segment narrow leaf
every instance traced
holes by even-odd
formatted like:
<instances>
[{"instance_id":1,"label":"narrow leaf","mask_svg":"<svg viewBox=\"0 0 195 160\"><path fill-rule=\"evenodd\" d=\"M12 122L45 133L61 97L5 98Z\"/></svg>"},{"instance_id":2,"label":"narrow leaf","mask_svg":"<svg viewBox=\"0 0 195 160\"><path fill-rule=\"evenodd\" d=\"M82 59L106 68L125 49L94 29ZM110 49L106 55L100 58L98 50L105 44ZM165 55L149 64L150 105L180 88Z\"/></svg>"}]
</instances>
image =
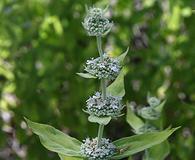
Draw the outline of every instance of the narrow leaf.
<instances>
[{"instance_id":1,"label":"narrow leaf","mask_svg":"<svg viewBox=\"0 0 195 160\"><path fill-rule=\"evenodd\" d=\"M116 58L118 59L120 63L124 63L123 62L129 50L129 46L126 51L118 57Z\"/></svg>"},{"instance_id":2,"label":"narrow leaf","mask_svg":"<svg viewBox=\"0 0 195 160\"><path fill-rule=\"evenodd\" d=\"M112 117L99 117L91 115L88 117L88 120L93 123L96 123L106 125L110 122L111 118Z\"/></svg>"},{"instance_id":3,"label":"narrow leaf","mask_svg":"<svg viewBox=\"0 0 195 160\"><path fill-rule=\"evenodd\" d=\"M129 124L135 131L142 127L144 124L144 122L136 115L135 114L132 110L130 105L131 104L127 103L127 111L126 120Z\"/></svg>"},{"instance_id":4,"label":"narrow leaf","mask_svg":"<svg viewBox=\"0 0 195 160\"><path fill-rule=\"evenodd\" d=\"M90 79L91 78L96 79L96 77L88 73L78 73L76 74L84 78Z\"/></svg>"},{"instance_id":5,"label":"narrow leaf","mask_svg":"<svg viewBox=\"0 0 195 160\"><path fill-rule=\"evenodd\" d=\"M161 113L166 102L166 100L164 100L164 101L159 104L159 105L154 108L154 110L158 111L157 112Z\"/></svg>"},{"instance_id":6,"label":"narrow leaf","mask_svg":"<svg viewBox=\"0 0 195 160\"><path fill-rule=\"evenodd\" d=\"M107 93L113 95L111 96L116 96L123 97L125 94L124 82L124 78L125 74L126 74L125 69L122 69L120 73L113 83L107 87Z\"/></svg>"},{"instance_id":7,"label":"narrow leaf","mask_svg":"<svg viewBox=\"0 0 195 160\"><path fill-rule=\"evenodd\" d=\"M38 135L43 146L49 150L63 155L69 156L82 157L80 153L80 148L81 142L78 140L74 138L67 135L51 126L43 124L36 123L29 120L25 118L26 121L29 127L31 128L34 133Z\"/></svg>"},{"instance_id":8,"label":"narrow leaf","mask_svg":"<svg viewBox=\"0 0 195 160\"><path fill-rule=\"evenodd\" d=\"M129 156L144 150L149 148L160 143L161 143L167 139L172 133L178 129L179 128L175 128L173 129L167 129L163 131L159 132L147 133L141 135L137 135L129 137L122 138L114 142L113 142L117 147L119 150L123 150L123 152L113 157L112 159L121 159Z\"/></svg>"}]
</instances>

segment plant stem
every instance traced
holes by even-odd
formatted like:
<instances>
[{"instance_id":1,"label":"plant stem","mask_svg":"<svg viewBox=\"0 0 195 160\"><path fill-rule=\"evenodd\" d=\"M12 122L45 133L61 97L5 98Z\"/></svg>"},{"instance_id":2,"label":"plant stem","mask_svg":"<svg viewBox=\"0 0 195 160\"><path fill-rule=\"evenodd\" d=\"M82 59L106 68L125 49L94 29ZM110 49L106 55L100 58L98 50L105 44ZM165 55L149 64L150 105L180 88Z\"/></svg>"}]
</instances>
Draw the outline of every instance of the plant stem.
<instances>
[{"instance_id":1,"label":"plant stem","mask_svg":"<svg viewBox=\"0 0 195 160\"><path fill-rule=\"evenodd\" d=\"M99 54L102 61L103 63L103 58L102 43L101 36L97 36L96 39L97 37L97 45ZM104 126L105 125L101 124L99 125L98 134L98 138L97 147L99 147L101 143L101 140L103 136ZM106 79L102 78L104 79L101 79L101 85L102 97L104 101L106 98Z\"/></svg>"},{"instance_id":2,"label":"plant stem","mask_svg":"<svg viewBox=\"0 0 195 160\"><path fill-rule=\"evenodd\" d=\"M101 124L99 125L98 134L98 138L97 147L99 147L101 143L101 140L103 136L104 126L105 125Z\"/></svg>"},{"instance_id":3,"label":"plant stem","mask_svg":"<svg viewBox=\"0 0 195 160\"><path fill-rule=\"evenodd\" d=\"M103 57L102 44L101 36L98 36L96 37L97 41L97 45L99 54L102 61L103 61Z\"/></svg>"}]
</instances>

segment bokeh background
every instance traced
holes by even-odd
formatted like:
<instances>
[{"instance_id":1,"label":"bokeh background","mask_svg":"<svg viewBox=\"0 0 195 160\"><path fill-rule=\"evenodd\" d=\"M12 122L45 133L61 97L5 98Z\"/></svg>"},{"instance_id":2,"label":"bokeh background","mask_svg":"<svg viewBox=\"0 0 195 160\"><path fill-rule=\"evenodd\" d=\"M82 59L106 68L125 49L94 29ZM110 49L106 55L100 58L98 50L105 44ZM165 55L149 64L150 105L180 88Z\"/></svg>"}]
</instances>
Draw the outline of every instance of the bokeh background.
<instances>
[{"instance_id":1,"label":"bokeh background","mask_svg":"<svg viewBox=\"0 0 195 160\"><path fill-rule=\"evenodd\" d=\"M27 128L23 118L25 116L34 121L50 124L63 131L81 140L86 137L95 137L97 133L97 125L87 122L87 116L82 110L85 106L85 100L99 88L99 82L96 80L87 80L77 76L76 73L82 71L85 61L91 57L98 57L95 38L87 36L81 24L85 13L85 4L90 5L96 4L105 7L108 3L110 6L107 16L112 16L114 26L111 33L103 39L105 50L111 54L118 55L125 51L129 45L130 51L126 59L126 66L128 73L125 79L126 91L124 102L129 101L138 104L146 104L146 99L147 91L163 99L167 99L164 115L164 126L183 126L170 138L171 146L171 153L168 158L170 160L193 160L195 152L195 42L195 14L191 13L195 5L195 0L98 0L1 0L0 3L0 159L5 160L58 160L57 155L48 151L42 147L37 137L33 135ZM128 136L133 134L124 117L112 122L105 130L105 135L115 139L124 136Z\"/></svg>"}]
</instances>

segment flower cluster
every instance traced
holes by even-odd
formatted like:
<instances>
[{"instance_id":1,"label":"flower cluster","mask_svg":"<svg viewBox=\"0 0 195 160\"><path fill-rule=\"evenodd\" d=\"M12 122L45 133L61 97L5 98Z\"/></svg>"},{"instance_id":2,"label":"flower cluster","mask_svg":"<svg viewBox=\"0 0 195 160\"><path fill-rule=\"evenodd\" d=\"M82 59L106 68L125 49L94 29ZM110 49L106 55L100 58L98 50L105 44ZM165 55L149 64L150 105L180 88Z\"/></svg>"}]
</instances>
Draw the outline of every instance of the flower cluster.
<instances>
[{"instance_id":1,"label":"flower cluster","mask_svg":"<svg viewBox=\"0 0 195 160\"><path fill-rule=\"evenodd\" d=\"M102 9L98 8L89 8L88 12L84 20L83 25L90 37L91 36L100 36L104 35L109 32L113 24L109 22L109 21L104 15L104 11Z\"/></svg>"},{"instance_id":2,"label":"flower cluster","mask_svg":"<svg viewBox=\"0 0 195 160\"><path fill-rule=\"evenodd\" d=\"M121 102L122 98L121 97L107 96L105 100L102 98L101 93L97 92L96 91L95 95L94 95L87 100L87 111L90 115L94 115L99 117L103 116L107 116L116 117L120 115L123 108L122 104L121 106Z\"/></svg>"},{"instance_id":3,"label":"flower cluster","mask_svg":"<svg viewBox=\"0 0 195 160\"><path fill-rule=\"evenodd\" d=\"M104 160L108 159L115 154L116 149L115 145L111 143L109 139L103 138L102 137L100 145L101 146L97 147L97 138L92 139L86 138L88 139L84 140L82 145L81 146L81 154L86 157L89 159L87 160Z\"/></svg>"},{"instance_id":4,"label":"flower cluster","mask_svg":"<svg viewBox=\"0 0 195 160\"><path fill-rule=\"evenodd\" d=\"M152 132L158 131L158 129L154 126L149 124L145 124L137 130L133 131L137 134L142 134Z\"/></svg>"},{"instance_id":5,"label":"flower cluster","mask_svg":"<svg viewBox=\"0 0 195 160\"><path fill-rule=\"evenodd\" d=\"M148 102L151 107L155 107L159 105L160 104L160 100L158 98L154 97L149 97L148 100Z\"/></svg>"},{"instance_id":6,"label":"flower cluster","mask_svg":"<svg viewBox=\"0 0 195 160\"><path fill-rule=\"evenodd\" d=\"M138 109L138 113L142 118L152 120L156 120L160 118L160 113L153 108L151 107L145 107L141 108L139 111Z\"/></svg>"},{"instance_id":7,"label":"flower cluster","mask_svg":"<svg viewBox=\"0 0 195 160\"><path fill-rule=\"evenodd\" d=\"M87 60L85 68L85 72L86 71L94 76L98 77L100 79L105 78L109 80L114 80L118 75L121 69L121 67L120 63L118 59L109 57L107 54L104 54L103 56L103 60L99 57L95 59L93 57L91 60Z\"/></svg>"}]
</instances>

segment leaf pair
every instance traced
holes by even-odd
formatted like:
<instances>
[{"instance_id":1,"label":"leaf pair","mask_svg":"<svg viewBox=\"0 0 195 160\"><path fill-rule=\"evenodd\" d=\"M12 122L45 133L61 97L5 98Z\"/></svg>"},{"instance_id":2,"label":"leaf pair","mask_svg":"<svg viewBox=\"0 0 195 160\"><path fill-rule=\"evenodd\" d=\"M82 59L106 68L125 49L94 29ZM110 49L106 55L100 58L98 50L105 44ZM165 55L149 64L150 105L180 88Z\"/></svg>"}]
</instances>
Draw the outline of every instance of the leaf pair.
<instances>
[{"instance_id":1,"label":"leaf pair","mask_svg":"<svg viewBox=\"0 0 195 160\"><path fill-rule=\"evenodd\" d=\"M83 155L81 155L80 150L81 142L75 138L71 137L56 129L51 126L43 124L36 123L31 121L27 119L25 119L28 125L32 130L34 133L38 135L43 146L49 150L58 153L61 160L68 160L66 156L70 157L74 157L75 160L84 159ZM168 138L177 128L175 129L168 129L161 132L150 133L128 137L122 138L113 142L116 145L117 149L117 153L110 159L121 159L127 157L136 153L144 150L162 142Z\"/></svg>"}]
</instances>

